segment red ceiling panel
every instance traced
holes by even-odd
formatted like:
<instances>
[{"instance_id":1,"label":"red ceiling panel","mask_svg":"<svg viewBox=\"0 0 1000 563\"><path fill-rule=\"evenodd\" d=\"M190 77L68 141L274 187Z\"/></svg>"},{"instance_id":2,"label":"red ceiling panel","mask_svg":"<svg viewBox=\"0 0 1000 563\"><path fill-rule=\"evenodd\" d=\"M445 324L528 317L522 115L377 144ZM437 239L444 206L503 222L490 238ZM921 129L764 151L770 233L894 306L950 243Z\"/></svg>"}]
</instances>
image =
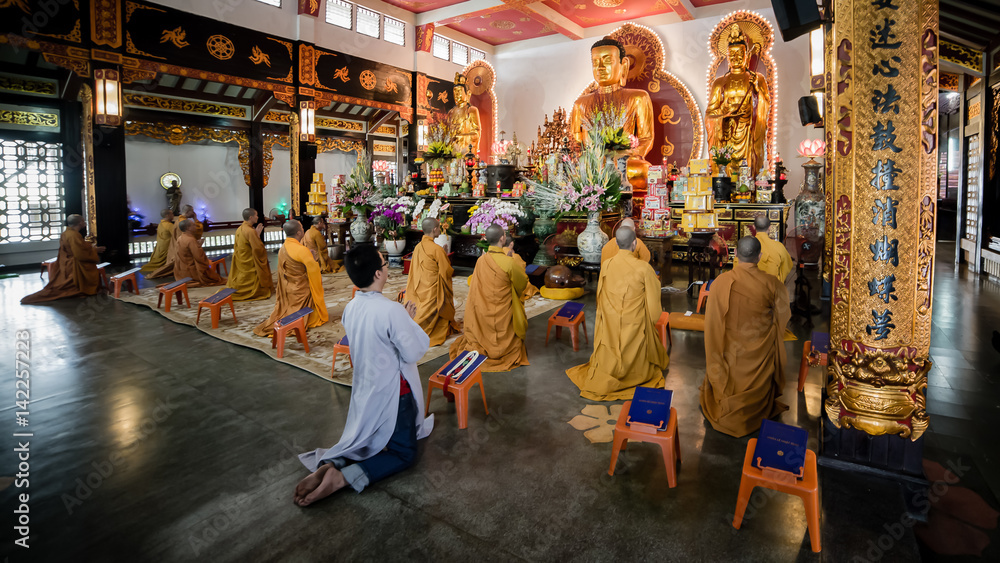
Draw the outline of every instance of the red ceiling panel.
<instances>
[{"instance_id":1,"label":"red ceiling panel","mask_svg":"<svg viewBox=\"0 0 1000 563\"><path fill-rule=\"evenodd\" d=\"M634 20L644 17L672 12L667 0L543 0L545 5L555 10L582 27L591 27L628 20Z\"/></svg>"},{"instance_id":2,"label":"red ceiling panel","mask_svg":"<svg viewBox=\"0 0 1000 563\"><path fill-rule=\"evenodd\" d=\"M497 11L484 11L449 20L448 27L464 33L492 45L498 45L550 35L556 33L552 28L517 10L511 9Z\"/></svg>"},{"instance_id":3,"label":"red ceiling panel","mask_svg":"<svg viewBox=\"0 0 1000 563\"><path fill-rule=\"evenodd\" d=\"M414 13L421 13L448 6L460 3L464 0L383 0L387 3Z\"/></svg>"}]
</instances>

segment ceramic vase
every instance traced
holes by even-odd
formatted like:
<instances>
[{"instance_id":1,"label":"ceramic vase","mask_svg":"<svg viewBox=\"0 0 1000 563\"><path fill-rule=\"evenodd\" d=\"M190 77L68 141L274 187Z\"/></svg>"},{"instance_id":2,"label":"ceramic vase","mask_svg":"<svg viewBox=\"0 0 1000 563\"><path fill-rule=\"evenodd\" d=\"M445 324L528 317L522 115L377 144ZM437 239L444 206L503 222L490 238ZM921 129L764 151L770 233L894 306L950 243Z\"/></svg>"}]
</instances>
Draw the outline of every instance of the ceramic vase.
<instances>
[{"instance_id":1,"label":"ceramic vase","mask_svg":"<svg viewBox=\"0 0 1000 563\"><path fill-rule=\"evenodd\" d=\"M555 264L554 258L547 252L546 239L556 232L556 222L552 218L546 217L539 217L534 221L533 232L537 237L540 245L540 248L534 257L533 264L541 266L550 266Z\"/></svg>"},{"instance_id":2,"label":"ceramic vase","mask_svg":"<svg viewBox=\"0 0 1000 563\"><path fill-rule=\"evenodd\" d=\"M577 246L584 262L591 263L600 263L601 252L605 244L609 241L609 237L601 230L600 226L601 212L588 212L587 226L577 239Z\"/></svg>"},{"instance_id":3,"label":"ceramic vase","mask_svg":"<svg viewBox=\"0 0 1000 563\"><path fill-rule=\"evenodd\" d=\"M405 239L395 240L388 240L388 239L384 241L384 246L386 251L388 255L393 256L401 256L405 249L406 243Z\"/></svg>"},{"instance_id":4,"label":"ceramic vase","mask_svg":"<svg viewBox=\"0 0 1000 563\"><path fill-rule=\"evenodd\" d=\"M373 229L367 218L367 216L363 208L355 208L356 219L351 223L350 230L351 235L355 242L362 243L371 241L373 233Z\"/></svg>"}]
</instances>

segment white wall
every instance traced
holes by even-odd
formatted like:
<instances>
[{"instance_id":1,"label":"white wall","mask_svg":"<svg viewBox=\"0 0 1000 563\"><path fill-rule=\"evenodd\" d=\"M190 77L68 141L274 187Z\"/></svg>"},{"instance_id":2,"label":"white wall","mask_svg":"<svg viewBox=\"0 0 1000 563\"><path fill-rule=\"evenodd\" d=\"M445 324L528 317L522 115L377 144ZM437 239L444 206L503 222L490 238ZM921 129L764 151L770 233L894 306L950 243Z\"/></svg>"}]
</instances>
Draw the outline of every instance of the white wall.
<instances>
[{"instance_id":1,"label":"white wall","mask_svg":"<svg viewBox=\"0 0 1000 563\"><path fill-rule=\"evenodd\" d=\"M146 216L145 222L159 223L159 212L167 206L165 191L159 184L160 176L169 171L177 172L182 178L182 204L192 204L201 219L207 213L211 221L240 221L242 210L249 205L249 191L239 165L238 147L218 144L201 145L191 144L176 146L163 142L132 136L126 138L126 178L128 194L133 206Z\"/></svg>"},{"instance_id":2,"label":"white wall","mask_svg":"<svg viewBox=\"0 0 1000 563\"><path fill-rule=\"evenodd\" d=\"M525 42L521 49L517 44L498 50L494 63L498 75L496 88L498 96L501 129L507 131L508 139L515 130L520 140L531 143L545 117L559 106L569 111L582 90L593 80L588 48L600 37L589 37L578 41L554 38ZM823 129L800 126L796 101L809 93L809 43L807 35L785 44L781 39L772 9L756 10L775 26L775 44L772 50L778 73L778 92L777 137L778 151L789 171L785 194L790 199L797 194L804 175L796 149L803 139L823 139ZM707 102L707 73L711 58L707 44L713 28L726 14L715 17L651 27L664 43L666 69L688 85L703 115Z\"/></svg>"},{"instance_id":3,"label":"white wall","mask_svg":"<svg viewBox=\"0 0 1000 563\"><path fill-rule=\"evenodd\" d=\"M275 147L273 151L274 158L268 184L264 191L264 212L269 213L271 209L279 208L282 203L287 210L291 203L290 176L290 151L282 147ZM319 154L316 160L316 172L322 173L329 194L332 178L337 175L343 175L348 176L356 164L357 160L357 153L351 152L332 151Z\"/></svg>"}]
</instances>

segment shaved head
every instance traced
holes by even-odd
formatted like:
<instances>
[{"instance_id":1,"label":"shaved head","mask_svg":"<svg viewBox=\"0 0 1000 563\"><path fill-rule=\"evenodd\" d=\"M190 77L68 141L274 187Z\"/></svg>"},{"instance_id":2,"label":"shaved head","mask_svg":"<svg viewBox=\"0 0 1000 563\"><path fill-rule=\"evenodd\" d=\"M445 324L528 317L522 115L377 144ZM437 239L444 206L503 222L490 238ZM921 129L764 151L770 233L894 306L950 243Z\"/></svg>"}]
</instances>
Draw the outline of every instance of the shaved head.
<instances>
[{"instance_id":1,"label":"shaved head","mask_svg":"<svg viewBox=\"0 0 1000 563\"><path fill-rule=\"evenodd\" d=\"M492 224L485 230L485 237L488 243L495 246L500 244L504 237L505 233L504 229L500 226L496 224Z\"/></svg>"},{"instance_id":2,"label":"shaved head","mask_svg":"<svg viewBox=\"0 0 1000 563\"><path fill-rule=\"evenodd\" d=\"M740 262L752 263L756 264L760 260L761 245L759 240L751 236L745 236L738 241L737 248L737 256Z\"/></svg>"},{"instance_id":3,"label":"shaved head","mask_svg":"<svg viewBox=\"0 0 1000 563\"><path fill-rule=\"evenodd\" d=\"M291 238L297 238L297 235L303 231L302 224L298 221L293 219L285 222L282 227L286 237Z\"/></svg>"},{"instance_id":4,"label":"shaved head","mask_svg":"<svg viewBox=\"0 0 1000 563\"><path fill-rule=\"evenodd\" d=\"M619 227L626 227L634 231L635 231L635 224L633 219L629 218L626 218L621 221Z\"/></svg>"},{"instance_id":5,"label":"shaved head","mask_svg":"<svg viewBox=\"0 0 1000 563\"><path fill-rule=\"evenodd\" d=\"M181 213L182 215L186 215L189 213L193 213L194 211L193 206L189 204L185 205L181 208Z\"/></svg>"},{"instance_id":6,"label":"shaved head","mask_svg":"<svg viewBox=\"0 0 1000 563\"><path fill-rule=\"evenodd\" d=\"M255 209L251 208L245 208L242 213L242 216L244 220L249 220L251 217L257 213Z\"/></svg>"},{"instance_id":7,"label":"shaved head","mask_svg":"<svg viewBox=\"0 0 1000 563\"><path fill-rule=\"evenodd\" d=\"M428 217L424 219L421 223L421 228L424 234L428 235L432 235L434 231L439 225L438 221L437 219Z\"/></svg>"},{"instance_id":8,"label":"shaved head","mask_svg":"<svg viewBox=\"0 0 1000 563\"><path fill-rule=\"evenodd\" d=\"M636 241L636 234L634 229L623 225L618 228L615 234L617 244L620 249L626 249L630 251L634 250L634 248Z\"/></svg>"},{"instance_id":9,"label":"shaved head","mask_svg":"<svg viewBox=\"0 0 1000 563\"><path fill-rule=\"evenodd\" d=\"M166 208L161 211L161 218L167 218L172 216L173 214L172 210L170 208Z\"/></svg>"},{"instance_id":10,"label":"shaved head","mask_svg":"<svg viewBox=\"0 0 1000 563\"><path fill-rule=\"evenodd\" d=\"M66 222L68 227L76 227L81 225L84 223L84 219L82 215L78 214L72 214L67 217Z\"/></svg>"},{"instance_id":11,"label":"shaved head","mask_svg":"<svg viewBox=\"0 0 1000 563\"><path fill-rule=\"evenodd\" d=\"M766 215L762 215L755 218L754 223L755 228L758 233L764 232L765 233L767 232L771 224L770 219Z\"/></svg>"},{"instance_id":12,"label":"shaved head","mask_svg":"<svg viewBox=\"0 0 1000 563\"><path fill-rule=\"evenodd\" d=\"M177 228L183 233L188 231L193 224L193 221L189 219L184 219L179 223Z\"/></svg>"}]
</instances>

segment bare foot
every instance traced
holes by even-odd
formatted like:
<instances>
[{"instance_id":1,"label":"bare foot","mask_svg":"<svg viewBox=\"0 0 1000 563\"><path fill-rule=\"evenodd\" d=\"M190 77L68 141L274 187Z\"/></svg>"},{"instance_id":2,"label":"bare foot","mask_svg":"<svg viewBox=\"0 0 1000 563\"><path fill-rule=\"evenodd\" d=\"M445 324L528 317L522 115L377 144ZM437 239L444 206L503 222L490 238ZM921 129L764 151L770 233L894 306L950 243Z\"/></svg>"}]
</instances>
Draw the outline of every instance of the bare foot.
<instances>
[{"instance_id":1,"label":"bare foot","mask_svg":"<svg viewBox=\"0 0 1000 563\"><path fill-rule=\"evenodd\" d=\"M334 465L330 464L323 464L318 467L316 471L312 473L298 483L295 489L293 497L293 502L299 504L306 496L317 488L321 484L324 474Z\"/></svg>"},{"instance_id":2,"label":"bare foot","mask_svg":"<svg viewBox=\"0 0 1000 563\"><path fill-rule=\"evenodd\" d=\"M338 490L346 486L347 482L342 473L342 472L328 464L331 468L323 474L320 484L303 498L296 501L299 506L304 507L329 496Z\"/></svg>"}]
</instances>

